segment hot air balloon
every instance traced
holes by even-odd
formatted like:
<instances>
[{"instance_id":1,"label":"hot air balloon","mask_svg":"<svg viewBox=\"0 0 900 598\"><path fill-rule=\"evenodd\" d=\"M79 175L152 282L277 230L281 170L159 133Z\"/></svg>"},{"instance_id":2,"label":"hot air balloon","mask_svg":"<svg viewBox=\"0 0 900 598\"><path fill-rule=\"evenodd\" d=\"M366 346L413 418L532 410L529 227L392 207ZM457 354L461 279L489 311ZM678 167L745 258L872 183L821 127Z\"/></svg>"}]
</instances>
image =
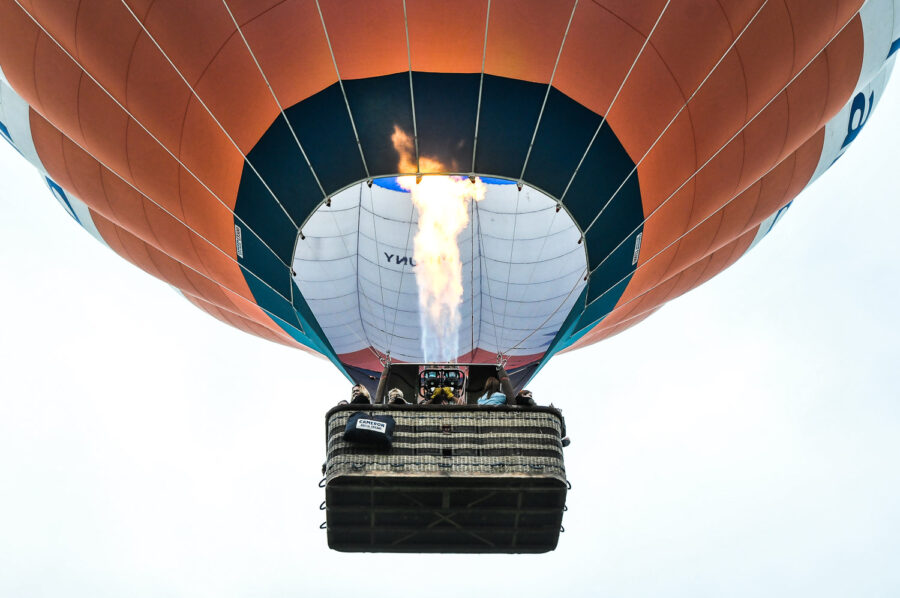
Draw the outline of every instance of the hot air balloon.
<instances>
[{"instance_id":1,"label":"hot air balloon","mask_svg":"<svg viewBox=\"0 0 900 598\"><path fill-rule=\"evenodd\" d=\"M422 172L425 159L451 174L485 177L487 196L469 206L469 221L459 237L463 286L456 362L488 361L500 353L523 382L556 352L589 345L640 321L664 303L707 280L739 257L769 231L796 195L839 157L864 126L887 81L900 32L892 0L809 2L734 1L546 2L510 0L445 3L393 0L357 4L337 1L239 2L6 2L1 3L2 135L46 175L51 190L78 223L125 258L177 288L192 302L221 320L259 336L322 354L355 380L380 369L378 360L423 361L413 248L417 213L394 177L404 173L392 135L399 129L412 140L411 172Z\"/></svg>"},{"instance_id":2,"label":"hot air balloon","mask_svg":"<svg viewBox=\"0 0 900 598\"><path fill-rule=\"evenodd\" d=\"M598 342L643 320L668 301L696 287L731 265L769 232L799 193L840 158L865 125L886 84L900 43L900 3L893 0L564 0L462 0L450 3L421 0L193 0L0 1L0 134L43 173L54 196L84 229L129 261L173 286L200 309L240 330L326 357L351 380L371 385L385 363L504 363L519 389L554 355ZM415 195L442 179L459 193L453 209L429 213ZM440 232L456 253L423 257ZM431 265L448 269L429 279Z\"/></svg>"}]
</instances>

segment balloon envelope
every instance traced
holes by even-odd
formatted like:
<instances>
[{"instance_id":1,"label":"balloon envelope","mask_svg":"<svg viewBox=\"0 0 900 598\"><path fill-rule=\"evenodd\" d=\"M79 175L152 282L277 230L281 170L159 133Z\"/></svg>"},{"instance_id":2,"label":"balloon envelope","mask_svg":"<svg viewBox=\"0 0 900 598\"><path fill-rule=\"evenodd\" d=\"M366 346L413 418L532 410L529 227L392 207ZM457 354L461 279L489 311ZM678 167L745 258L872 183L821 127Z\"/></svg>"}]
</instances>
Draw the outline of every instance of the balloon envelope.
<instances>
[{"instance_id":1,"label":"balloon envelope","mask_svg":"<svg viewBox=\"0 0 900 598\"><path fill-rule=\"evenodd\" d=\"M459 236L462 290L457 361L492 362L502 353L523 382L556 352L588 345L623 330L730 265L768 233L796 196L839 158L864 127L887 82L900 41L900 7L892 0L786 0L594 2L375 0L363 3L333 0L151 2L85 0L70 7L55 2L0 0L0 134L44 174L53 194L80 225L123 257L180 290L188 300L215 317L252 334L324 355L351 378L363 379L380 367L380 358L416 362L424 359L413 240L418 215L397 175L424 172L482 178L487 190L482 201L469 203L468 223ZM413 141L412 168L404 168L393 135L399 130Z\"/></svg>"}]
</instances>

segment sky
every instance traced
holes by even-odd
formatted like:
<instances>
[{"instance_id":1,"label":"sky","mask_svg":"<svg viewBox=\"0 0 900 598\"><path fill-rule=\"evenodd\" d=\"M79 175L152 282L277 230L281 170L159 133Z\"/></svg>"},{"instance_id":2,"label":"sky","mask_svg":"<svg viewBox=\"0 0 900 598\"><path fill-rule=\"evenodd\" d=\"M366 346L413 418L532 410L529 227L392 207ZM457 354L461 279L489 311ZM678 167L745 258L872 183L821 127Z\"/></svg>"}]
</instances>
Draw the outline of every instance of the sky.
<instances>
[{"instance_id":1,"label":"sky","mask_svg":"<svg viewBox=\"0 0 900 598\"><path fill-rule=\"evenodd\" d=\"M488 594L644 597L762 596L875 597L900 595L900 392L898 388L900 263L894 224L900 220L900 162L894 141L900 137L900 87L894 82L847 155L801 195L767 238L731 268L623 334L581 351L557 356L531 384L537 402L562 407L572 441L564 457L572 488L558 550L544 555L382 555L337 553L327 548L319 482L324 454L324 412L348 393L350 384L327 362L235 331L199 311L166 285L132 266L89 236L58 206L36 171L5 144L0 144L0 395L0 597L284 597L351 591L368 597L455 596L475 590Z\"/></svg>"}]
</instances>

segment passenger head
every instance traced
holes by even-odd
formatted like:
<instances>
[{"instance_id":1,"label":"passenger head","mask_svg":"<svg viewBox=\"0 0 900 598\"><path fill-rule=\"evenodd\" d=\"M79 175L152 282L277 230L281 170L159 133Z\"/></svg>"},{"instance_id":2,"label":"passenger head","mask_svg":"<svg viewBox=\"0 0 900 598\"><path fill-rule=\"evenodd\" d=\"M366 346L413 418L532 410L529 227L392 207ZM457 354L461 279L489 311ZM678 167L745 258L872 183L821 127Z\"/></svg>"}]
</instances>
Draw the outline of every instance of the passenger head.
<instances>
[{"instance_id":1,"label":"passenger head","mask_svg":"<svg viewBox=\"0 0 900 598\"><path fill-rule=\"evenodd\" d=\"M535 404L531 390L523 389L517 394L515 402L518 405L523 405L534 406Z\"/></svg>"},{"instance_id":2,"label":"passenger head","mask_svg":"<svg viewBox=\"0 0 900 598\"><path fill-rule=\"evenodd\" d=\"M371 404L371 399L370 394L366 387L360 384L352 386L351 393L351 404Z\"/></svg>"},{"instance_id":3,"label":"passenger head","mask_svg":"<svg viewBox=\"0 0 900 598\"><path fill-rule=\"evenodd\" d=\"M388 404L407 404L403 392L398 388L393 388L388 391Z\"/></svg>"},{"instance_id":4,"label":"passenger head","mask_svg":"<svg viewBox=\"0 0 900 598\"><path fill-rule=\"evenodd\" d=\"M485 394L492 394L500 391L500 382L497 378L492 376L487 378L485 382Z\"/></svg>"}]
</instances>

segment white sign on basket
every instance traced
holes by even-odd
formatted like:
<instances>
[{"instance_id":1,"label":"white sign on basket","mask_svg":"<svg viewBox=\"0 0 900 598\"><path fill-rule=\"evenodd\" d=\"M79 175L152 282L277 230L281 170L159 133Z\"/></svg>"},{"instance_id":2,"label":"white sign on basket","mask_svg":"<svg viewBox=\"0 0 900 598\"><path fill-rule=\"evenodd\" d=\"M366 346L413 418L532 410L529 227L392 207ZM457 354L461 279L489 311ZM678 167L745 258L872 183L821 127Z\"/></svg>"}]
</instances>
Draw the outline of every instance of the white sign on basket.
<instances>
[{"instance_id":1,"label":"white sign on basket","mask_svg":"<svg viewBox=\"0 0 900 598\"><path fill-rule=\"evenodd\" d=\"M381 433L386 433L387 423L374 420L363 419L359 419L356 423L356 427L357 429L373 431Z\"/></svg>"}]
</instances>

